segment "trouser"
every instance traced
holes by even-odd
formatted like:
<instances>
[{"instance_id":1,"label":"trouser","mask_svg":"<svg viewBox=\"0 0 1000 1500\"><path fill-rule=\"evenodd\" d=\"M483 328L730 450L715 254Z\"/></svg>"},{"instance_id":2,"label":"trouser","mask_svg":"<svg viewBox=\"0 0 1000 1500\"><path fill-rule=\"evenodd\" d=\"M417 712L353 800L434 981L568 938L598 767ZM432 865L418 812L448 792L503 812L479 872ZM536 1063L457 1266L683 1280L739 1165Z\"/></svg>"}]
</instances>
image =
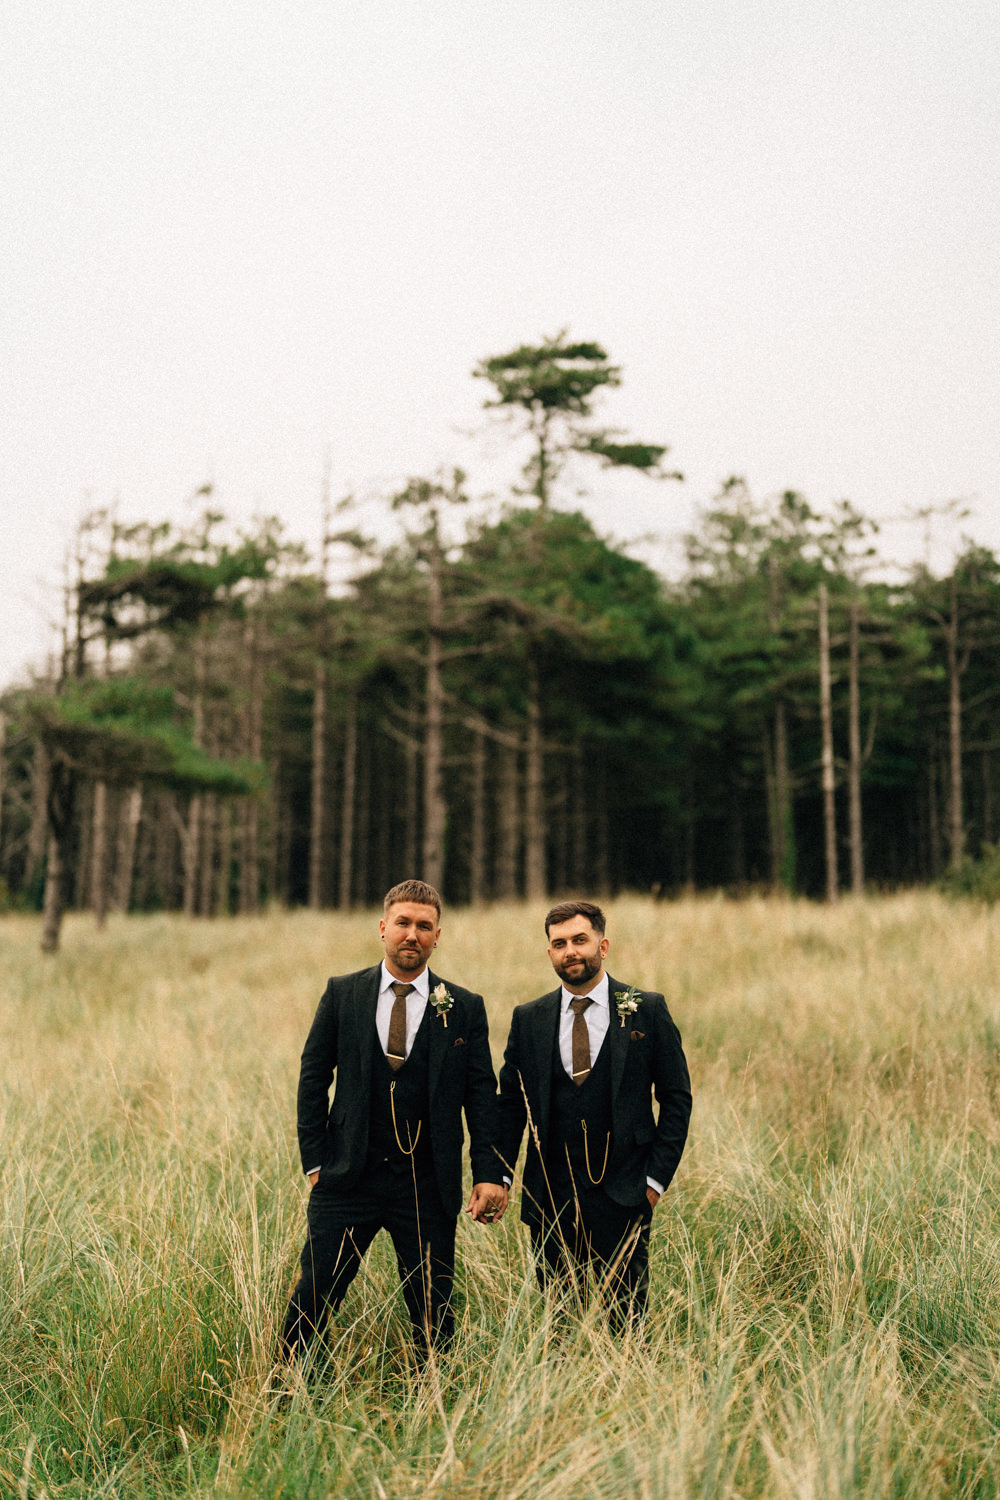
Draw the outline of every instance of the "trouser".
<instances>
[{"instance_id":1,"label":"trouser","mask_svg":"<svg viewBox=\"0 0 1000 1500\"><path fill-rule=\"evenodd\" d=\"M430 1169L415 1176L394 1172L384 1164L367 1171L364 1180L349 1192L324 1187L322 1172L308 1200L306 1241L302 1251L300 1276L291 1296L281 1340L282 1353L288 1360L305 1351L313 1336L323 1327L329 1310L339 1308L364 1255L380 1229L388 1231L394 1247L405 1301L418 1354L426 1353L429 1341L443 1346L453 1335L452 1295L456 1218L446 1212Z\"/></svg>"},{"instance_id":2,"label":"trouser","mask_svg":"<svg viewBox=\"0 0 1000 1500\"><path fill-rule=\"evenodd\" d=\"M615 1330L645 1313L648 1297L649 1269L649 1233L653 1210L647 1200L636 1206L622 1207L598 1189L578 1185L575 1193L567 1182L553 1184L552 1200L529 1224L536 1261L536 1273L543 1292L549 1284L575 1286L585 1304L588 1298L591 1276L596 1280Z\"/></svg>"}]
</instances>

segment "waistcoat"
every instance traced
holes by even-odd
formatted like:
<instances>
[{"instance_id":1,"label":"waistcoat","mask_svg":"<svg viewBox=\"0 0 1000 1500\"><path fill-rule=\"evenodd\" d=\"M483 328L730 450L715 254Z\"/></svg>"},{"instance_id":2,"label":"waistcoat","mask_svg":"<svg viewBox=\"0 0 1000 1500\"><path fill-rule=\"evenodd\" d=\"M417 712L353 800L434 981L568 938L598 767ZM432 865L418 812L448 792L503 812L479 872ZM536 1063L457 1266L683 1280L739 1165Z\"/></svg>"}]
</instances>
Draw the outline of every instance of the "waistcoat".
<instances>
[{"instance_id":1,"label":"waistcoat","mask_svg":"<svg viewBox=\"0 0 1000 1500\"><path fill-rule=\"evenodd\" d=\"M611 1039L606 1035L586 1081L577 1087L568 1076L563 1065L557 1040L553 1051L548 1162L558 1168L565 1168L567 1150L575 1177L584 1174L587 1159L592 1177L599 1177L611 1128ZM586 1155L584 1147L586 1123Z\"/></svg>"},{"instance_id":2,"label":"waistcoat","mask_svg":"<svg viewBox=\"0 0 1000 1500\"><path fill-rule=\"evenodd\" d=\"M410 1173L411 1166L420 1167L431 1162L428 1115L429 1111L430 1008L428 1004L406 1061L395 1071L390 1067L374 1026L372 1031L374 1052L371 1073L369 1108L369 1140L366 1164L370 1167L387 1161L393 1170ZM416 1148L412 1157L401 1150L399 1143L408 1150L415 1140Z\"/></svg>"}]
</instances>

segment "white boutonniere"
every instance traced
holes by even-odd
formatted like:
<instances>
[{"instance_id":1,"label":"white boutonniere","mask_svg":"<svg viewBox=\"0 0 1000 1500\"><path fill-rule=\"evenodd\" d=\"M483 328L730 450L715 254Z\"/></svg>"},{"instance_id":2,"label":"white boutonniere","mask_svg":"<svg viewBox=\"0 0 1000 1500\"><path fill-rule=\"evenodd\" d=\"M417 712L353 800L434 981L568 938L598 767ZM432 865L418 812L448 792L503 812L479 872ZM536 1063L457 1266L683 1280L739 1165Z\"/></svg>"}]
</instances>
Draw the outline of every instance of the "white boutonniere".
<instances>
[{"instance_id":1,"label":"white boutonniere","mask_svg":"<svg viewBox=\"0 0 1000 1500\"><path fill-rule=\"evenodd\" d=\"M447 989L444 983L440 982L430 994L430 1002L441 1017L445 1028L447 1028L447 1012L454 1006L454 998Z\"/></svg>"},{"instance_id":2,"label":"white boutonniere","mask_svg":"<svg viewBox=\"0 0 1000 1500\"><path fill-rule=\"evenodd\" d=\"M620 1025L624 1029L626 1017L634 1013L638 1008L641 996L634 986L630 986L626 991L615 991L615 1003Z\"/></svg>"}]
</instances>

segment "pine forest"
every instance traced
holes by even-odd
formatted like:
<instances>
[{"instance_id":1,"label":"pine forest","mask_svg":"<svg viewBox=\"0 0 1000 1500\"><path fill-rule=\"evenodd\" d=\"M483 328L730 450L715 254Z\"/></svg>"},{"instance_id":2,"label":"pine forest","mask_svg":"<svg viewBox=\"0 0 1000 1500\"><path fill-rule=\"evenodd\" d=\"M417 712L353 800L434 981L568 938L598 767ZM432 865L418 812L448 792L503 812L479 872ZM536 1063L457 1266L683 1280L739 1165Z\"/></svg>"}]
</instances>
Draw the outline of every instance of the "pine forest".
<instances>
[{"instance_id":1,"label":"pine forest","mask_svg":"<svg viewBox=\"0 0 1000 1500\"><path fill-rule=\"evenodd\" d=\"M664 515L680 475L665 468L666 446L640 443L597 425L595 406L622 378L602 347L560 336L483 361L475 368L494 416L528 452L521 488L490 503L472 497L459 469L411 480L383 501L389 545L365 534L349 501L323 501L323 544L314 556L272 516L238 532L214 509L209 485L196 524L121 524L111 509L90 512L69 542L62 648L49 669L0 696L0 905L45 912L43 947L57 947L63 910L176 910L202 918L278 905L347 908L373 903L393 881L418 873L457 905L575 893L783 890L816 898L950 880L990 858L1000 822L999 748L1000 560L969 538L944 568L897 568L880 552L877 526L845 500L821 510L796 491L762 498L734 477L701 509L674 577L659 576L630 546L598 533L565 481L566 470L633 469L637 484L664 484Z\"/></svg>"}]
</instances>

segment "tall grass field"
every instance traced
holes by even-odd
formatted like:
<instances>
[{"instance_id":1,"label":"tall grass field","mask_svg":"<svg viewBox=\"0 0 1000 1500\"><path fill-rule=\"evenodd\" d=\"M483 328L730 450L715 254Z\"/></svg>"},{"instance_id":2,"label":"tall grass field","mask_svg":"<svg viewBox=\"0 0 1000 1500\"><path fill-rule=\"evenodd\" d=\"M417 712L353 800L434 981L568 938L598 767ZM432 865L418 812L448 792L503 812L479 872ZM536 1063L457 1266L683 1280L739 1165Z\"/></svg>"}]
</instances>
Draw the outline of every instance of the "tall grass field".
<instances>
[{"instance_id":1,"label":"tall grass field","mask_svg":"<svg viewBox=\"0 0 1000 1500\"><path fill-rule=\"evenodd\" d=\"M644 1329L615 1342L595 1307L564 1318L540 1297L516 1203L496 1228L459 1221L457 1341L423 1373L414 1370L391 1246L380 1235L330 1330L324 1371L283 1398L272 1377L271 1357L303 1237L305 1193L294 1138L298 1056L326 977L378 959L377 916L294 913L199 924L165 916L118 918L99 934L84 917L67 921L61 953L43 958L36 919L6 915L0 925L0 1495L15 1497L442 1497L828 1500L1000 1496L1000 912L921 893L822 907L774 900L610 903L611 973L665 994L685 1040L695 1098L688 1152L653 1221L650 1312ZM445 915L438 970L486 995L498 1064L512 1006L551 987L540 907L513 905Z\"/></svg>"}]
</instances>

